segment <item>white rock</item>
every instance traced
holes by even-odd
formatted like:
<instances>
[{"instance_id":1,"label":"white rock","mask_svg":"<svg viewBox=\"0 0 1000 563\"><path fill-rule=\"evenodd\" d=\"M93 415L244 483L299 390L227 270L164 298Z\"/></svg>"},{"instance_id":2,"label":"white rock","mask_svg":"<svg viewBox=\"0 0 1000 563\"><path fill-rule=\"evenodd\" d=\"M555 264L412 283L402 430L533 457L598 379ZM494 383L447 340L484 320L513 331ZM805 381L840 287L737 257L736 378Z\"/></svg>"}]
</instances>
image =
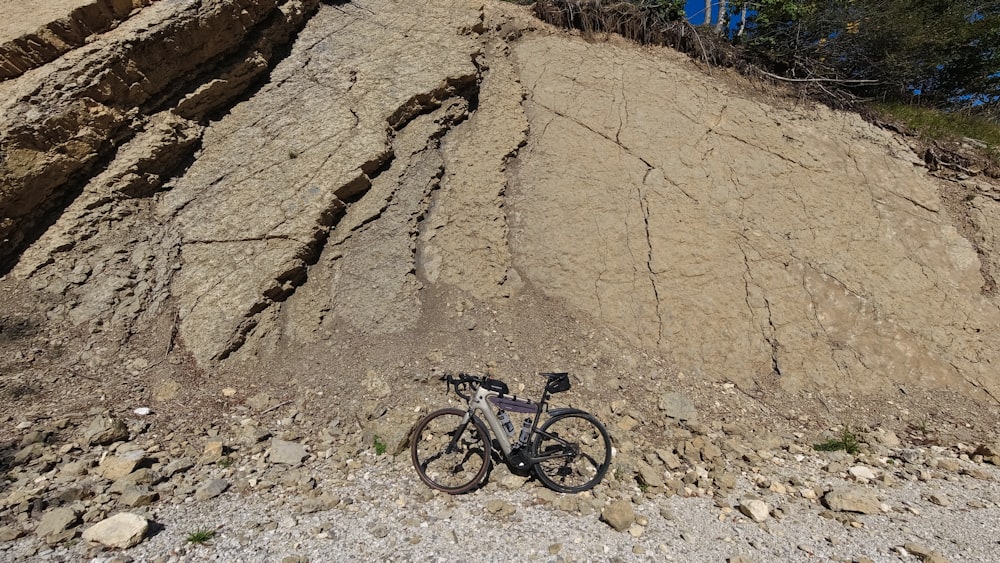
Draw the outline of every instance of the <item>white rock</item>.
<instances>
[{"instance_id":1,"label":"white rock","mask_svg":"<svg viewBox=\"0 0 1000 563\"><path fill-rule=\"evenodd\" d=\"M859 465L852 467L848 470L851 475L855 478L861 480L868 480L868 481L876 479L876 475L872 469L866 466Z\"/></svg>"},{"instance_id":2,"label":"white rock","mask_svg":"<svg viewBox=\"0 0 1000 563\"><path fill-rule=\"evenodd\" d=\"M742 513L756 522L761 522L767 519L770 513L770 508L764 501L757 499L746 499L741 500L739 508Z\"/></svg>"},{"instance_id":3,"label":"white rock","mask_svg":"<svg viewBox=\"0 0 1000 563\"><path fill-rule=\"evenodd\" d=\"M148 530L149 524L147 519L137 514L124 512L114 515L96 524L83 532L83 539L89 542L98 543L110 548L126 549L140 543Z\"/></svg>"}]
</instances>

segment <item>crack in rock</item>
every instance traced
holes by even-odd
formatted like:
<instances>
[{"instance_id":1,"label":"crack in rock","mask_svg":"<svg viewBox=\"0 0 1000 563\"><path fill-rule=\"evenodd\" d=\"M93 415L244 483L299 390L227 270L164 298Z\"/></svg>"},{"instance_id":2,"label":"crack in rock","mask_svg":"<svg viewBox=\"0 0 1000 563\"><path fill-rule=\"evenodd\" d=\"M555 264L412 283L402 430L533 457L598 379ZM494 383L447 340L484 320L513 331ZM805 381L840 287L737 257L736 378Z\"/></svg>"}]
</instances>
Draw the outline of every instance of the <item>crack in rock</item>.
<instances>
[{"instance_id":1,"label":"crack in rock","mask_svg":"<svg viewBox=\"0 0 1000 563\"><path fill-rule=\"evenodd\" d=\"M345 5L341 11L323 6L298 39L290 57L273 71L273 81L206 132L206 150L163 199L163 214L174 215L186 241L182 253L184 264L175 284L182 301L180 335L199 334L201 341L183 340L200 363L225 360L252 340L265 338L277 328L272 321L284 314L280 302L295 310L289 299L322 278L329 263L337 264L335 278L324 283L383 287L357 268L373 262L375 254L324 262L323 254L343 253L359 238L369 237L397 207L398 198L435 191L437 183L414 179L405 196L396 192L415 171L408 162L427 158L413 156L458 126L478 101L479 71L472 62L481 49L472 37L447 35L454 27L415 20L387 2L371 2L372 14ZM347 291L334 291L335 303L319 307L341 315L371 298L357 294L353 302L344 301ZM442 18L480 17L478 10L435 5L433 12ZM412 147L410 127L443 112L434 126ZM414 308L408 305L372 321L386 325L404 318ZM436 33L441 39L422 44L415 52L407 34ZM357 32L381 37L360 48L350 43ZM384 259L383 264L413 263L413 251ZM426 62L405 69L397 65L420 52ZM236 277L221 276L222 284L211 281L217 270L244 272ZM423 165L429 177L440 178L441 165ZM219 168L232 171L208 191L205 186L219 178ZM328 28L352 28L352 34L329 34ZM318 75L324 75L325 88L315 86ZM231 243L201 244L197 241L241 241ZM253 136L256 130L273 132L266 137Z\"/></svg>"},{"instance_id":2,"label":"crack in rock","mask_svg":"<svg viewBox=\"0 0 1000 563\"><path fill-rule=\"evenodd\" d=\"M268 68L277 44L287 41L315 10L320 0L237 0L226 2L181 4L156 2L105 36L55 62L53 72L24 76L16 94L1 109L0 143L5 157L0 162L0 262L8 266L21 250L43 233L45 226L80 194L87 179L109 163L115 149L136 135L145 122L141 117L177 107L164 104L192 88L205 87L197 94L199 111L180 111L181 115L198 119L227 104ZM180 144L175 150L188 155L195 149L195 144ZM233 61L220 69L218 59L227 57Z\"/></svg>"}]
</instances>

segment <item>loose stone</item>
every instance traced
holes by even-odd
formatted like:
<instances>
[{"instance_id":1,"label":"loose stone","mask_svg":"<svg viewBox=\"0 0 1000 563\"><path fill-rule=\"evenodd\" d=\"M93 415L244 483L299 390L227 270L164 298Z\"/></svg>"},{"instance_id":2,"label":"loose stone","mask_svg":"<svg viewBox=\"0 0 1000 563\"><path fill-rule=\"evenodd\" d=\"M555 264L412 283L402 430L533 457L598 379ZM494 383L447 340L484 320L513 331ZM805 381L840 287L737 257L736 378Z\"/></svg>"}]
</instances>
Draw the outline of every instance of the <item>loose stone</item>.
<instances>
[{"instance_id":1,"label":"loose stone","mask_svg":"<svg viewBox=\"0 0 1000 563\"><path fill-rule=\"evenodd\" d=\"M133 513L123 512L105 519L84 531L83 539L89 542L98 543L110 548L125 549L135 546L142 541L149 528L149 521L144 517Z\"/></svg>"},{"instance_id":2,"label":"loose stone","mask_svg":"<svg viewBox=\"0 0 1000 563\"><path fill-rule=\"evenodd\" d=\"M631 502L627 500L618 500L609 504L602 510L601 519L607 523L617 531L621 532L627 530L635 521L636 516Z\"/></svg>"}]
</instances>

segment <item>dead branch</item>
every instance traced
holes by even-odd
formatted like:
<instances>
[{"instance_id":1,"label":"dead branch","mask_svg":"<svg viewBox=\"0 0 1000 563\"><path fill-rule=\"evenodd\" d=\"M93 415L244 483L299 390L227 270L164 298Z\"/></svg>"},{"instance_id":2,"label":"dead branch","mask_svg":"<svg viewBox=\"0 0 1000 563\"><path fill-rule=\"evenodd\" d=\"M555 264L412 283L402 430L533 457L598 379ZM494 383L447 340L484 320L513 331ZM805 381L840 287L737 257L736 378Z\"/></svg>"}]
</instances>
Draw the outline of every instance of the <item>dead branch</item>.
<instances>
[{"instance_id":1,"label":"dead branch","mask_svg":"<svg viewBox=\"0 0 1000 563\"><path fill-rule=\"evenodd\" d=\"M757 71L762 75L772 79L786 82L799 83L820 83L847 84L876 84L880 81L865 79L848 79L826 78L795 78L785 77L768 72L758 68Z\"/></svg>"}]
</instances>

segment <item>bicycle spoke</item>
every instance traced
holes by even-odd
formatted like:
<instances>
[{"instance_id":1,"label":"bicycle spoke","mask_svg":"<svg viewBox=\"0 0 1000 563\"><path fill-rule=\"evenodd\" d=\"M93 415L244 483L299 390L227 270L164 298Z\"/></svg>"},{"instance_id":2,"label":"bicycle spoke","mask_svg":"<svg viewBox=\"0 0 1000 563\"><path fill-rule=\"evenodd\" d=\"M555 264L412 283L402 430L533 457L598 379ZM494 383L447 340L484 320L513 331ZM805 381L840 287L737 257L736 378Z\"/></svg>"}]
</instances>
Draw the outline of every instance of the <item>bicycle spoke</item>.
<instances>
[{"instance_id":1,"label":"bicycle spoke","mask_svg":"<svg viewBox=\"0 0 1000 563\"><path fill-rule=\"evenodd\" d=\"M451 493L465 492L473 488L484 478L490 462L490 450L485 431L476 419L464 420L467 414L456 409L444 409L429 415L418 424L411 445L411 458L420 478L432 488Z\"/></svg>"},{"instance_id":2,"label":"bicycle spoke","mask_svg":"<svg viewBox=\"0 0 1000 563\"><path fill-rule=\"evenodd\" d=\"M583 458L587 460L595 467L593 468L597 468L601 465L600 464L596 459L589 454L581 454Z\"/></svg>"},{"instance_id":3,"label":"bicycle spoke","mask_svg":"<svg viewBox=\"0 0 1000 563\"><path fill-rule=\"evenodd\" d=\"M592 488L602 479L610 463L611 452L610 439L603 427L590 414L579 412L561 414L551 419L537 432L533 447L534 457L541 459L536 466L536 474L549 487L561 492L578 492Z\"/></svg>"},{"instance_id":4,"label":"bicycle spoke","mask_svg":"<svg viewBox=\"0 0 1000 563\"><path fill-rule=\"evenodd\" d=\"M518 451L515 457L508 456L507 461L518 475L529 460L531 469L545 485L558 492L573 493L589 490L601 482L610 465L612 453L610 436L602 424L590 414L577 409L546 409L546 398L549 394L565 391L571 386L566 372L545 372L549 380L536 409L531 410L532 403L505 397L507 386L503 381L461 373L456 377L449 373L442 378L468 405L468 410L446 408L427 415L415 426L411 443L411 459L421 480L432 488L453 494L464 493L478 486L485 478L494 454L489 430L474 413L479 413L494 425L494 406L516 412L533 412L539 414L547 411L551 417L538 428L531 427L528 451Z\"/></svg>"}]
</instances>

